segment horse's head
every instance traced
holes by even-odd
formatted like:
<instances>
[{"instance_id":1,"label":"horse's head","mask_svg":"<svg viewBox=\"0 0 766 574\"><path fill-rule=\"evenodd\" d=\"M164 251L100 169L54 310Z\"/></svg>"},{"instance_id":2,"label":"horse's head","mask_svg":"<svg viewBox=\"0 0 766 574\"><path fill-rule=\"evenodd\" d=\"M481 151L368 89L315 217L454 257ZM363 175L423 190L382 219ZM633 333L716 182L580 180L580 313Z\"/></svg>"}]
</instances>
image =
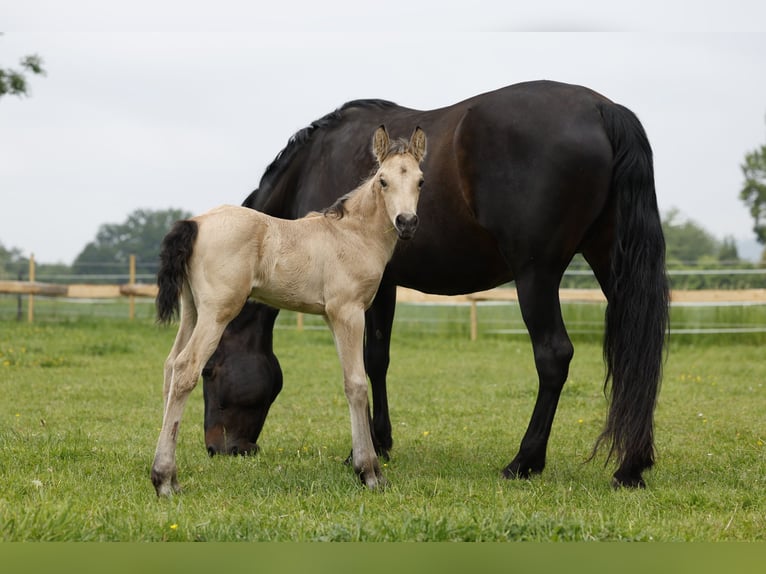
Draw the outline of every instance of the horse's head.
<instances>
[{"instance_id":1,"label":"horse's head","mask_svg":"<svg viewBox=\"0 0 766 574\"><path fill-rule=\"evenodd\" d=\"M238 317L229 324L216 351L203 369L203 387L205 402L204 426L206 447L209 454L253 454L258 451L257 440L271 405L282 388L282 372L278 361L273 352L272 339L273 327L278 311L259 303L248 302Z\"/></svg>"},{"instance_id":2,"label":"horse's head","mask_svg":"<svg viewBox=\"0 0 766 574\"><path fill-rule=\"evenodd\" d=\"M385 127L381 125L373 134L373 152L378 162L378 169L373 178L373 189L382 194L388 215L400 238L406 240L413 237L418 225L417 207L420 191L424 181L420 165L426 153L426 135L420 127L416 127L409 141L403 140L391 143Z\"/></svg>"}]
</instances>

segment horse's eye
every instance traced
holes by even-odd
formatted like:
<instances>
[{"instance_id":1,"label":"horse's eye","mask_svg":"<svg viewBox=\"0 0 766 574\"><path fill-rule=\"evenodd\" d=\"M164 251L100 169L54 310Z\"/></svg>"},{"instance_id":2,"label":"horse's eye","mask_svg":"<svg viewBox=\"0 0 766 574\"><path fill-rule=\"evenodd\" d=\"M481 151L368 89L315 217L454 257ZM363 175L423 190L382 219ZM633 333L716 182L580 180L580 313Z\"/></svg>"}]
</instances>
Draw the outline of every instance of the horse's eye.
<instances>
[{"instance_id":1,"label":"horse's eye","mask_svg":"<svg viewBox=\"0 0 766 574\"><path fill-rule=\"evenodd\" d=\"M422 178L421 178L418 183L418 188L421 189L424 183L424 179Z\"/></svg>"},{"instance_id":2,"label":"horse's eye","mask_svg":"<svg viewBox=\"0 0 766 574\"><path fill-rule=\"evenodd\" d=\"M387 183L386 181L382 176L379 181L382 188L386 188L388 184Z\"/></svg>"}]
</instances>

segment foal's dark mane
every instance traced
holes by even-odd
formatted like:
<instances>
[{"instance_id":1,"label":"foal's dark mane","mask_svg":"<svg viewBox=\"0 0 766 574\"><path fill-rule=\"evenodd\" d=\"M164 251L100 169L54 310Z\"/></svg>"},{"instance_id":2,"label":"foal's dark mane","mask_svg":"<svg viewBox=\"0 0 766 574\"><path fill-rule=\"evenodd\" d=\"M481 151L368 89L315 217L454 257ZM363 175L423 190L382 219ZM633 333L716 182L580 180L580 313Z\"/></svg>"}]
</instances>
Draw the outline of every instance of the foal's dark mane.
<instances>
[{"instance_id":1,"label":"foal's dark mane","mask_svg":"<svg viewBox=\"0 0 766 574\"><path fill-rule=\"evenodd\" d=\"M346 213L345 203L347 200L356 190L347 193L340 197L331 205L319 211L318 213L326 217L332 217L338 219L342 219Z\"/></svg>"},{"instance_id":2,"label":"foal's dark mane","mask_svg":"<svg viewBox=\"0 0 766 574\"><path fill-rule=\"evenodd\" d=\"M313 122L308 126L298 131L290 137L286 145L277 155L265 170L258 187L248 197L242 204L248 206L253 204L256 195L261 192L268 193L274 182L279 180L283 173L291 164L296 155L309 143L314 133L318 130L334 127L342 122L345 112L353 108L386 110L398 105L393 102L381 99L360 99L347 102L338 108Z\"/></svg>"}]
</instances>

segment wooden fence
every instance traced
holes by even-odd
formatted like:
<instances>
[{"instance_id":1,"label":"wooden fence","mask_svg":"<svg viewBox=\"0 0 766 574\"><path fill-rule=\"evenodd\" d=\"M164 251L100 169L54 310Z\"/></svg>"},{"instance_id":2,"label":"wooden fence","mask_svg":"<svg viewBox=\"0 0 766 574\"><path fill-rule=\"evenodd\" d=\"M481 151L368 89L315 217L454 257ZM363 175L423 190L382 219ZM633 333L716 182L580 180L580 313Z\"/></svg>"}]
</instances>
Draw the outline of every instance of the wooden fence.
<instances>
[{"instance_id":1,"label":"wooden fence","mask_svg":"<svg viewBox=\"0 0 766 574\"><path fill-rule=\"evenodd\" d=\"M34 299L36 295L42 296L81 299L115 299L127 297L129 302L129 319L133 319L135 315L135 301L137 297L146 298L155 298L157 294L157 286L153 284L136 283L135 256L130 257L128 283L119 285L115 284L54 284L35 281L35 264L33 255L30 259L29 274L29 281L16 281L0 280L0 293L23 295L27 296L28 305L27 316L29 322L34 322ZM397 291L397 301L405 303L436 304L470 304L470 340L476 340L478 335L477 304L484 302L513 302L518 300L515 288L502 287L465 295L449 296L433 295L406 288L399 287ZM745 290L719 290L671 291L671 301L676 304L726 304L747 303L766 304L766 289L747 289ZM605 299L603 293L598 289L560 289L560 298L562 302L604 303ZM297 314L297 327L300 331L303 327L303 315Z\"/></svg>"},{"instance_id":2,"label":"wooden fence","mask_svg":"<svg viewBox=\"0 0 766 574\"><path fill-rule=\"evenodd\" d=\"M36 268L34 254L29 259L29 281L11 280L0 280L0 294L15 294L27 296L27 315L29 323L34 321L35 305L35 295L80 299L114 299L126 296L129 301L129 317L131 321L135 316L135 297L148 297L155 298L157 293L157 285L136 283L136 263L135 256L131 255L129 261L129 278L128 283L119 285L113 284L65 284L45 283L36 281Z\"/></svg>"}]
</instances>

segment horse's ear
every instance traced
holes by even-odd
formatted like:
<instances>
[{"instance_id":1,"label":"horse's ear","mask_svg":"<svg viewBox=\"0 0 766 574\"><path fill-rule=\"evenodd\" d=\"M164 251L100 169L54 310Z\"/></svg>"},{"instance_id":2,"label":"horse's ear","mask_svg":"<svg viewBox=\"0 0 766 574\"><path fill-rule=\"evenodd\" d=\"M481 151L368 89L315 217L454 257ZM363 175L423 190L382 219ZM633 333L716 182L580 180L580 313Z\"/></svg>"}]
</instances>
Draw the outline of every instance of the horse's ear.
<instances>
[{"instance_id":1,"label":"horse's ear","mask_svg":"<svg viewBox=\"0 0 766 574\"><path fill-rule=\"evenodd\" d=\"M409 148L410 153L421 163L426 154L426 136L424 131L418 126L415 129L410 139Z\"/></svg>"},{"instance_id":2,"label":"horse's ear","mask_svg":"<svg viewBox=\"0 0 766 574\"><path fill-rule=\"evenodd\" d=\"M373 136L373 152L379 164L382 162L390 147L390 143L388 134L384 125L380 125L376 130Z\"/></svg>"}]
</instances>

